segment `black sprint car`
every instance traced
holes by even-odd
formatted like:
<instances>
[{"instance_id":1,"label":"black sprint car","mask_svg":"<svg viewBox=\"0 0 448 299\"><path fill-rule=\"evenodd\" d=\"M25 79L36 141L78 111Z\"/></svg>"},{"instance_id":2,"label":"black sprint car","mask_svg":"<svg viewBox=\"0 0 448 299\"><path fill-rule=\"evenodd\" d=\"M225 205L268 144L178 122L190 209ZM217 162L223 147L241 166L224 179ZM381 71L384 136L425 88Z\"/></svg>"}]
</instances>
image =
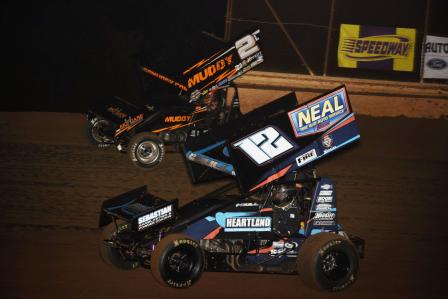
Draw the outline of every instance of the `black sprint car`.
<instances>
[{"instance_id":1,"label":"black sprint car","mask_svg":"<svg viewBox=\"0 0 448 299\"><path fill-rule=\"evenodd\" d=\"M175 288L191 287L201 276L204 271L214 271L299 274L306 284L319 290L332 291L342 290L353 284L357 277L360 257L364 254L364 239L346 233L338 220L338 212L336 204L336 186L331 178L317 176L314 167L315 163L337 150L357 141L360 136L345 88L343 86L298 107L294 92L249 113L216 130L212 130L186 143L185 156L193 180L199 182L218 173L233 178L233 182L178 208L178 200L164 200L152 194L143 186L103 202L99 224L102 229L100 243L102 258L114 267L125 270L131 270L140 266L151 269L154 278L162 284ZM231 192L236 186L240 192Z\"/></svg>"},{"instance_id":2,"label":"black sprint car","mask_svg":"<svg viewBox=\"0 0 448 299\"><path fill-rule=\"evenodd\" d=\"M131 161L137 166L144 169L150 169L159 164L163 160L166 144L178 145L183 144L188 137L194 137L206 131L215 126L221 125L239 117L241 113L237 87L232 83L235 79L263 62L263 57L259 44L261 30L257 30L230 43L221 50L198 62L184 71L179 78L172 79L146 66L141 67L142 71L174 87L179 91L178 95L165 95L159 104L135 105L119 97L112 97L90 108L87 114L87 121L86 132L91 143L100 147L114 145L122 152L128 152ZM230 103L226 101L229 96Z\"/></svg>"}]
</instances>

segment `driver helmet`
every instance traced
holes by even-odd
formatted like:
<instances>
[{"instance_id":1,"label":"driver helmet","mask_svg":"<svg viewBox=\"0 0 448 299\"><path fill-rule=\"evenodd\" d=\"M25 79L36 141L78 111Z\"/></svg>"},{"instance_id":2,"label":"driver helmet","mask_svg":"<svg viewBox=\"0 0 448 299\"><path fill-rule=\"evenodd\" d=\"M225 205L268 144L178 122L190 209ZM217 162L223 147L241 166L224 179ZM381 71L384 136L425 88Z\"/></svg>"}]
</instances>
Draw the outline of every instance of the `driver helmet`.
<instances>
[{"instance_id":1,"label":"driver helmet","mask_svg":"<svg viewBox=\"0 0 448 299\"><path fill-rule=\"evenodd\" d=\"M273 194L272 196L274 205L279 207L283 207L289 204L294 198L297 192L296 188L292 185L287 185L284 184L280 185L274 186L273 190Z\"/></svg>"}]
</instances>

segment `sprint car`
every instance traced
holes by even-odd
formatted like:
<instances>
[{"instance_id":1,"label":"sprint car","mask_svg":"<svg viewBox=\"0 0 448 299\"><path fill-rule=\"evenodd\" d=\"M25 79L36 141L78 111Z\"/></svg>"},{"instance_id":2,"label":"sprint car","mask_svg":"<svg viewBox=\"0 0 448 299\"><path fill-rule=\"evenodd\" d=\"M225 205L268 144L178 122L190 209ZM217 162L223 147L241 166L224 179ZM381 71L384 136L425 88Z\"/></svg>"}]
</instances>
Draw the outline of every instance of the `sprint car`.
<instances>
[{"instance_id":1,"label":"sprint car","mask_svg":"<svg viewBox=\"0 0 448 299\"><path fill-rule=\"evenodd\" d=\"M339 222L336 201L336 186L331 178L316 176L315 164L329 154L357 141L361 137L345 89L341 87L298 107L294 92L261 107L222 127L195 138L193 143L186 143L185 154L187 162L200 168L190 168L189 174L199 181L205 176L218 172L233 178L232 182L208 194L179 207L177 199L167 200L160 198L148 191L145 185L103 202L99 222L102 232L100 239L101 256L109 264L119 269L130 270L142 267L150 269L155 279L163 285L175 288L188 288L198 281L204 271L299 274L307 286L326 291L340 291L353 284L358 274L359 258L363 257L365 243L363 239L346 233Z\"/></svg>"},{"instance_id":2,"label":"sprint car","mask_svg":"<svg viewBox=\"0 0 448 299\"><path fill-rule=\"evenodd\" d=\"M179 145L185 142L188 136L194 137L214 126L218 126L240 116L240 109L237 89L233 82L237 78L262 62L263 56L259 45L260 31L258 30L243 36L207 58L201 60L184 71L179 78L172 79L146 66L140 67L143 72L172 86L178 91L179 95L165 95L160 104L135 105L119 97L109 98L90 108L87 114L87 122L86 131L88 139L95 145L103 148L114 144L120 152L128 152L131 161L137 166L144 169L150 169L162 162L165 151L165 145ZM227 105L227 91L233 92L231 103Z\"/></svg>"}]
</instances>

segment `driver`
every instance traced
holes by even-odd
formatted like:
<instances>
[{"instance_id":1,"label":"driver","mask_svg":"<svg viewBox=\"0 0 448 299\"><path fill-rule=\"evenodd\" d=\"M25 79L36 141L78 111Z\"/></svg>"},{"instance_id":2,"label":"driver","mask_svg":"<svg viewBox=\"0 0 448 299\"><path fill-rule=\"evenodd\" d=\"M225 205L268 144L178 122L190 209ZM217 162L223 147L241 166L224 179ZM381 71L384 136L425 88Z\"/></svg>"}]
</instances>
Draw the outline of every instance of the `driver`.
<instances>
[{"instance_id":1,"label":"driver","mask_svg":"<svg viewBox=\"0 0 448 299\"><path fill-rule=\"evenodd\" d=\"M291 204L294 200L296 195L297 195L297 190L296 186L289 184L280 184L282 185L277 185L273 187L272 194L272 201L275 207L281 208L285 208L291 205Z\"/></svg>"}]
</instances>

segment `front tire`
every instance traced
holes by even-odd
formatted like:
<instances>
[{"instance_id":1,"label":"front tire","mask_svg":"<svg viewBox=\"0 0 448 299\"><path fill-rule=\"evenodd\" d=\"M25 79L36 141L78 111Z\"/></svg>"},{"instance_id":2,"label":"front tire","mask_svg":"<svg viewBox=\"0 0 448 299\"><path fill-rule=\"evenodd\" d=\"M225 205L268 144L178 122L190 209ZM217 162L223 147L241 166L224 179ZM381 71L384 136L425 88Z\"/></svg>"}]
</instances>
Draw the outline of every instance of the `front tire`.
<instances>
[{"instance_id":1,"label":"front tire","mask_svg":"<svg viewBox=\"0 0 448 299\"><path fill-rule=\"evenodd\" d=\"M100 254L103 260L108 264L120 270L133 270L139 267L140 263L138 257L128 248L126 249L118 244L130 243L131 239L129 233L131 229L131 224L118 220L116 223L111 223L103 228L100 239Z\"/></svg>"},{"instance_id":2,"label":"front tire","mask_svg":"<svg viewBox=\"0 0 448 299\"><path fill-rule=\"evenodd\" d=\"M359 256L353 244L348 239L333 233L326 232L310 236L304 242L299 252L297 262L298 272L306 285L319 290L332 291L340 291L347 288L356 280L359 266Z\"/></svg>"},{"instance_id":3,"label":"front tire","mask_svg":"<svg viewBox=\"0 0 448 299\"><path fill-rule=\"evenodd\" d=\"M162 140L156 136L150 133L138 133L130 140L128 148L130 160L131 160L133 164L140 168L145 169L151 169L155 167L161 163L165 155L165 148L164 144Z\"/></svg>"},{"instance_id":4,"label":"front tire","mask_svg":"<svg viewBox=\"0 0 448 299\"><path fill-rule=\"evenodd\" d=\"M99 147L108 145L112 143L113 136L114 126L111 122L103 118L95 117L96 118L89 119L86 125L85 130L86 136L90 143L94 145Z\"/></svg>"},{"instance_id":5,"label":"front tire","mask_svg":"<svg viewBox=\"0 0 448 299\"><path fill-rule=\"evenodd\" d=\"M175 288L186 288L191 286L198 281L204 270L204 254L198 242L193 239L182 234L173 234L165 237L157 244L155 249L151 256L151 270L154 277L160 284Z\"/></svg>"}]
</instances>

